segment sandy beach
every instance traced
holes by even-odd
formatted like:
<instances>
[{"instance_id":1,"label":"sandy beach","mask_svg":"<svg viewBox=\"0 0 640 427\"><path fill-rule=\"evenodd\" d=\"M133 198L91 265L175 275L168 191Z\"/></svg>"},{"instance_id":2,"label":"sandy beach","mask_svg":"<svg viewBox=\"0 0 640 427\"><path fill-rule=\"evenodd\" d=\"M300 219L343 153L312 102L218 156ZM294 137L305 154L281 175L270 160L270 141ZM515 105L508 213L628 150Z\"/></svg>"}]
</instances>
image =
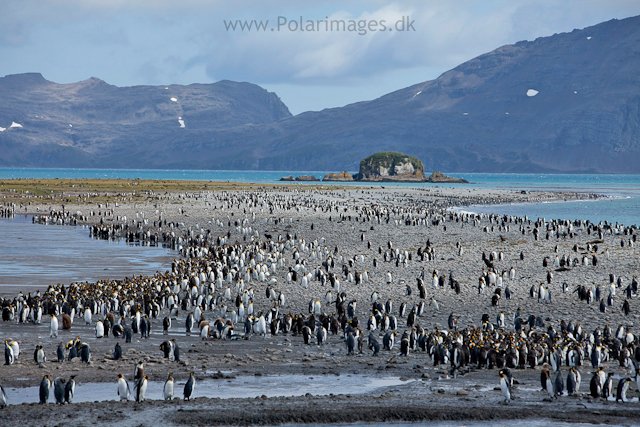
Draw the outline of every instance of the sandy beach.
<instances>
[{"instance_id":1,"label":"sandy beach","mask_svg":"<svg viewBox=\"0 0 640 427\"><path fill-rule=\"evenodd\" d=\"M77 223L119 228L121 237L132 231L187 249L189 237L212 252L233 246L252 249L256 263L268 265L266 278L244 280L244 290L253 289L254 317L269 313L281 292L285 300L277 305L278 316L310 316L309 301L321 301L316 321L324 314L337 316L335 300L342 291L346 302L357 300L356 311L364 342L363 352L348 356L344 332L329 334L325 343L317 346L315 332L307 345L300 334L286 333L244 336L242 322L234 324L235 339L201 338L197 324L190 336L185 333L185 319L194 308L179 309L167 336L161 326L170 309L165 306L152 321L149 338L134 333L131 344L120 337L95 338L95 322L105 317L96 312L90 325L79 314L71 327L50 338L50 316L44 316L41 324L0 321L1 337L19 342L21 352L14 364L0 366L0 383L6 388L38 387L44 374L53 378L74 376L77 383L104 383L104 392L95 399L108 401L62 405L10 404L0 411L0 425L20 420L25 425L214 425L262 425L443 420L470 421L524 419L628 425L638 423L640 412L633 362L624 367L614 358L601 362L606 372L614 373L614 400L590 397L589 385L594 369L587 353L581 360L582 383L578 395L550 398L539 382L542 365L511 370L514 380L510 404L500 392L499 368L489 369L470 363L452 373L450 361L435 366L432 356L418 347L406 356L400 355L400 336L419 326L427 336L447 331L447 336L478 341L478 332L499 343L534 342L544 349L553 326L558 347L592 348L590 335L609 326L614 334L620 324L637 336L640 313L636 296L629 298L630 314L622 313L625 292L640 268L635 239L638 230L603 226L600 233L585 223L536 223L537 218L522 219L471 215L462 212L470 205L588 199L595 196L584 193L439 188L361 187L277 185L184 184L169 188L138 182L134 194L129 181L90 188L65 180L64 195L53 180L45 183L56 193L11 192L3 182L4 209L12 202L15 214L44 215L65 210ZM197 381L215 379L222 385L231 378L304 375L312 382L321 376L348 382L349 375L401 379L399 384L362 394L343 394L338 382L321 396L291 389L295 397L199 398L183 402L181 389L192 371ZM116 379L121 372L133 387L134 366L141 361L149 381L163 382L171 371L176 381L174 401L118 402ZM391 300L398 331L394 348L375 355L366 347L370 332L381 345L386 331L368 329L374 290L381 305ZM216 319L230 317L235 305L237 279L208 293L215 303L202 311L212 329ZM56 361L56 347L78 337L91 347L92 362ZM288 280L290 269L304 264L307 273L327 273L326 260L340 284L339 292L316 278ZM603 314L598 301L579 301L576 288L598 286L605 301L615 291ZM180 362L166 360L158 346L174 337L181 350ZM615 403L615 389L621 376L632 378L627 397L635 401ZM488 283L481 294L478 289L479 278L489 270L489 263L503 280L500 286ZM186 269L171 277L172 265L165 266L161 291L175 278L178 288ZM514 333L515 313L525 322L534 314L540 323ZM561 321L581 326L585 336L562 334ZM43 345L48 361L40 365L32 358L36 345ZM408 327L408 312L424 301L424 312ZM530 293L541 286L549 291L549 303ZM6 305L17 295L18 289L3 289ZM112 361L115 342L121 342L123 358ZM356 285L355 276L366 271L368 279ZM418 277L424 281L424 299L417 286ZM265 297L268 286L273 287L276 299ZM564 256L571 260L566 267L555 263ZM457 328L449 328L450 314L457 318ZM443 282L432 286L434 269ZM500 312L504 312L505 326L496 324ZM459 292L450 286L450 277L459 283ZM408 309L402 317L398 311L403 302ZM569 368L564 361L562 368L565 381ZM229 286L231 301L222 297ZM497 259L482 261L494 251ZM158 293L154 281L148 293ZM175 258L190 259L182 254L176 250ZM610 287L610 274L615 275L614 288ZM114 271L113 280L124 279ZM121 321L131 325L130 315ZM252 266L248 257L244 268Z\"/></svg>"}]
</instances>

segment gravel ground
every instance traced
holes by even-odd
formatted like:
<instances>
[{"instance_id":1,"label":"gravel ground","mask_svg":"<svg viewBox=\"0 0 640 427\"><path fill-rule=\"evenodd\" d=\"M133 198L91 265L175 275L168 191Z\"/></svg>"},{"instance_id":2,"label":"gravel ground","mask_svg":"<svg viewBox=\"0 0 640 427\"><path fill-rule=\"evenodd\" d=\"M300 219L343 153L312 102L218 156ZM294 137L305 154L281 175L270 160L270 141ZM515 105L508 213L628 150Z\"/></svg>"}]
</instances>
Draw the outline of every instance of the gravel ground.
<instances>
[{"instance_id":1,"label":"gravel ground","mask_svg":"<svg viewBox=\"0 0 640 427\"><path fill-rule=\"evenodd\" d=\"M540 386L540 369L512 370L516 382L513 401L506 405L498 387L498 370L472 368L453 379L446 365L433 366L431 357L419 350L400 357L398 346L374 357L366 348L363 354L348 356L342 335L331 335L325 345L304 345L301 335L254 336L249 340L203 340L196 334L187 336L184 329L185 312L181 309L169 332L182 348L182 362L167 362L158 348L167 337L161 333L166 309L152 323L152 333L147 340L136 334L130 344L112 337L95 339L94 324L87 325L78 317L70 330L60 330L58 338L50 338L48 318L41 325L0 322L1 337L18 341L22 352L14 365L0 365L0 379L5 388L37 387L44 373L53 377L75 375L77 383L104 383L104 402L65 405L11 404L0 411L0 425L18 420L27 425L201 425L263 425L371 421L473 420L546 419L557 421L632 425L639 421L639 402L621 403L588 397L591 367L587 359L582 367L582 396L562 396L551 401ZM632 236L606 231L597 249L598 265L579 266L563 271L554 271L554 257L592 255L586 244L601 239L576 226L573 237L546 237L546 228L535 241L532 223L519 224L482 218L476 222L428 213L427 223L414 222L426 209L439 211L454 206L582 198L587 195L568 193L442 189L376 188L323 190L292 186L276 191L248 190L183 194L178 193L150 194L147 202L130 204L123 200L107 205L64 205L69 212L82 211L87 223L109 224L147 220L143 227L153 233L210 230L210 237L230 235L228 242L248 243L256 230L260 239L293 237L332 253L347 300L356 299L360 326L364 331L371 309L371 293L377 291L382 302L392 299L395 316L402 301L410 308L420 301L415 279L425 270L426 309L416 322L429 333L436 328L447 329L450 312L458 316L458 329L480 326L483 313L493 322L500 311L504 312L509 332L515 311L519 306L523 317L534 314L559 331L561 320L577 322L588 332L608 324L614 329L621 323L634 332L639 317L637 299L630 300L631 313L625 317L620 308L625 297L619 288L612 304L603 314L596 303L579 302L574 291L578 285L601 284L605 297L609 292L609 273L623 278L625 287L639 270L638 250L627 243ZM116 376L121 373L132 382L135 363L143 360L149 380L164 381L170 371L181 385L193 371L197 380L222 377L215 372L233 372L233 376L326 375L343 378L352 373L378 378L401 377L404 383L363 394L343 395L338 384L324 396L304 396L305 390L292 390L298 397L227 399L200 398L182 402L182 387L177 385L175 401L116 402ZM325 303L325 294L331 287L311 280L306 288L285 278L289 267L294 265L293 250L284 250L285 266L272 275L286 300L279 313L307 314L310 299L322 301L323 311L330 314L336 307ZM495 307L491 304L492 288L479 295L476 284L485 267L481 253L503 252L503 260L494 262L498 272L515 268L515 279L505 281L513 295L509 301L503 296ZM92 347L92 363L54 362L57 344L79 336ZM369 280L358 285L343 278L340 271L340 256L345 263L356 257L350 271L368 271ZM253 281L255 313L268 311L274 304L264 296L267 282ZM550 305L529 296L531 286L547 282L547 271L552 270ZM431 278L434 269L459 281L462 290L458 295L448 286L433 288ZM393 248L413 254L408 263L385 262L378 249L387 250L390 241ZM434 246L435 260L419 261L416 251L428 241ZM38 343L43 345L49 361L40 366L33 361L32 352ZM33 202L25 211L31 213L61 209L60 205ZM299 251L310 271L322 262L309 251ZM608 361L604 367L617 377L629 375L616 361ZM111 357L116 340L122 343L125 357L115 362ZM363 213L366 207L386 212L383 220ZM220 308L203 312L211 322L221 315ZM398 338L407 328L406 317L398 317ZM247 235L232 223L246 219ZM428 305L431 296L438 301L438 311ZM635 381L627 395L638 398ZM549 267L542 267L545 256L551 260ZM392 274L392 284L386 284L386 273ZM384 333L374 330L380 342ZM568 285L566 294L561 290L564 281ZM156 227L161 216L163 228ZM407 296L406 284L413 289Z\"/></svg>"}]
</instances>

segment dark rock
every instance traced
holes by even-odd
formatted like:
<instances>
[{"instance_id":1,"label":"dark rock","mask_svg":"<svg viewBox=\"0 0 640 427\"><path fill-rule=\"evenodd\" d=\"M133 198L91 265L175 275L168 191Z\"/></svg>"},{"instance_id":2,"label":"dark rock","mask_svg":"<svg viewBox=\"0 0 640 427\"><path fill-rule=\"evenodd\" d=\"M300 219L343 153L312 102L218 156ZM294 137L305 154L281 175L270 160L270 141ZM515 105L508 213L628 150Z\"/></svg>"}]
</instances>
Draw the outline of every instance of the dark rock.
<instances>
[{"instance_id":1,"label":"dark rock","mask_svg":"<svg viewBox=\"0 0 640 427\"><path fill-rule=\"evenodd\" d=\"M348 172L346 171L342 171L344 172L336 173L331 173L327 174L323 177L322 181L342 181L346 182L354 180L353 176Z\"/></svg>"},{"instance_id":2,"label":"dark rock","mask_svg":"<svg viewBox=\"0 0 640 427\"><path fill-rule=\"evenodd\" d=\"M439 172L435 171L434 171L427 180L428 182L433 183L468 183L468 181L464 179L447 176Z\"/></svg>"},{"instance_id":3,"label":"dark rock","mask_svg":"<svg viewBox=\"0 0 640 427\"><path fill-rule=\"evenodd\" d=\"M319 181L319 179L312 175L301 175L297 177L296 176L295 181Z\"/></svg>"}]
</instances>

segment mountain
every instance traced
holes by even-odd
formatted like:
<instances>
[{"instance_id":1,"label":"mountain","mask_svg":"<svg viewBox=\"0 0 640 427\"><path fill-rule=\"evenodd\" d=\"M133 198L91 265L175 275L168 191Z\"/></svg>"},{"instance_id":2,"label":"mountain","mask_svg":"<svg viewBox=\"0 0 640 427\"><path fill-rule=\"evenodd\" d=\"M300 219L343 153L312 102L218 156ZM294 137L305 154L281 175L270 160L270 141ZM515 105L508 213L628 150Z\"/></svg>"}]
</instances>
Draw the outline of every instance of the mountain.
<instances>
[{"instance_id":1,"label":"mountain","mask_svg":"<svg viewBox=\"0 0 640 427\"><path fill-rule=\"evenodd\" d=\"M280 134L271 140L272 154L259 160L262 167L282 168L296 154L309 169L357 170L357 160L379 151L400 151L417 157L424 163L425 171L434 170L477 172L585 172L640 173L640 67L640 17L614 20L585 29L505 46L466 62L435 79L388 94L378 99L315 113L307 113L269 125L270 132ZM310 158L305 154L314 151L321 155Z\"/></svg>"},{"instance_id":2,"label":"mountain","mask_svg":"<svg viewBox=\"0 0 640 427\"><path fill-rule=\"evenodd\" d=\"M0 77L0 131L0 166L118 167L145 168L156 166L160 162L173 162L176 153L185 161L191 155L180 146L181 138L194 134L205 134L214 130L243 127L273 122L291 116L290 112L277 96L253 84L223 81L212 84L196 84L188 85L115 87L95 78L72 84L58 84L48 81L36 73Z\"/></svg>"},{"instance_id":3,"label":"mountain","mask_svg":"<svg viewBox=\"0 0 640 427\"><path fill-rule=\"evenodd\" d=\"M640 173L640 43L640 17L609 21L592 27L504 46L464 63L436 78L372 100L332 109L292 116L276 96L248 83L222 82L210 85L116 88L94 78L74 85L56 85L37 75L8 76L0 80L0 125L8 129L0 134L0 166L45 166L163 168L307 170L357 170L359 160L380 151L400 151L421 159L426 171L469 172L561 172ZM177 118L182 116L186 127L180 129ZM23 128L8 128L12 122L23 124Z\"/></svg>"}]
</instances>

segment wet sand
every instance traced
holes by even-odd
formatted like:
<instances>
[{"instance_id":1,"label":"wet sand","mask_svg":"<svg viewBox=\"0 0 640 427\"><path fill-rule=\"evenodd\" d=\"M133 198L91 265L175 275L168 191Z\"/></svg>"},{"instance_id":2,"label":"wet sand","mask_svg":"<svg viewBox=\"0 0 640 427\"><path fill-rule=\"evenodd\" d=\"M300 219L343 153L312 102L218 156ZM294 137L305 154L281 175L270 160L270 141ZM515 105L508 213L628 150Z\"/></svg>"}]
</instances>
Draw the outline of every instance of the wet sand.
<instances>
[{"instance_id":1,"label":"wet sand","mask_svg":"<svg viewBox=\"0 0 640 427\"><path fill-rule=\"evenodd\" d=\"M168 337L161 334L166 309L152 323L152 334L147 340L136 334L131 345L112 337L95 339L92 326L77 318L71 330L59 330L59 338L49 338L48 319L41 325L0 322L1 337L18 340L22 351L15 365L0 367L0 378L4 387L38 386L44 373L53 377L75 375L78 383L104 383L104 395L116 401L116 375L121 372L132 383L135 363L145 361L145 373L152 381L163 381L171 371L177 381L175 401L115 402L86 403L61 406L32 404L10 405L0 412L0 424L22 418L29 425L52 425L71 422L78 425L174 425L324 423L366 421L477 420L540 419L616 424L633 424L640 414L639 403L618 403L587 397L591 370L588 359L583 361L581 397L563 396L550 401L540 387L540 369L512 370L516 382L513 401L507 405L495 387L499 386L498 370L474 369L452 379L447 365L432 366L432 358L420 350L400 357L398 346L375 357L366 348L362 355L348 356L342 335L331 335L324 345L305 345L301 336L283 335L261 337L254 334L250 340L201 340L197 333L187 337L184 330L185 312L181 310L169 333L182 348L182 363L164 360L158 346ZM161 214L165 221L181 224L172 231L210 229L212 237L230 235L230 242L243 242L244 236L232 223L247 218L246 226L258 231L261 238L291 235L337 251L335 272L339 273L338 256L346 260L359 255L352 269L369 271L370 281L357 285L342 278L340 290L358 301L357 313L366 336L366 321L371 311L370 294L376 289L382 302L392 299L395 313L403 300L411 307L420 301L415 280L425 268L426 303L432 296L439 302L438 312L428 305L417 323L428 331L448 329L447 320L452 311L459 317L458 329L480 326L483 313L493 322L501 310L509 320L519 306L524 317L534 314L559 331L561 320L577 322L589 333L597 327L639 324L637 300L631 299L631 314L625 317L620 309L624 296L621 288L606 313L600 313L597 304L582 303L572 291L579 285L608 284L610 272L623 277L627 286L639 268L637 248L619 244L631 237L607 233L598 247L599 265L579 266L553 274L551 305L529 296L530 287L545 282L548 269L542 266L543 257L586 254L586 244L598 238L578 228L575 236L535 240L528 225L524 235L517 225L487 219L457 222L445 216L439 224L414 225L406 216L409 210L421 207L440 211L453 206L562 199L588 196L569 193L440 189L376 188L322 190L303 186L284 186L268 193L255 189L211 193L202 192L150 194L146 200L129 203L121 199L115 208L115 197L100 200L101 205L64 203L68 212L82 211L87 223L117 223L119 218L149 220L144 229L150 229ZM348 374L363 374L378 378L399 377L408 380L405 384L379 389L365 395L343 395L337 382L332 396L311 396L181 401L182 386L192 371L197 379L216 378L216 371L231 372L236 376L254 376L299 374L314 377L325 375L345 379ZM323 303L329 287L312 280L306 288L286 280L287 267L294 265L291 250L285 252L287 264L273 275L286 298L280 313L308 313L309 299L321 300L327 314L336 308ZM491 305L492 287L479 296L476 285L484 266L482 252L503 251L505 260L495 262L498 271L516 269L516 279L505 281L513 293L512 300L501 299L496 307ZM93 358L89 366L78 361L54 363L56 344L78 337L90 344ZM390 240L394 248L413 253L406 265L383 261L379 248L386 249ZM274 304L265 297L266 282L253 281L255 311L268 311ZM461 282L460 295L447 286L432 288L430 278L434 269ZM19 213L34 213L61 208L60 200L30 200ZM391 209L389 221L363 221L362 208L372 206ZM245 202L229 204L253 193L264 199L278 195L279 205L248 206ZM435 261L420 261L415 253L428 240L435 246ZM32 360L35 344L43 344L49 361L40 367ZM123 343L124 357L119 362L110 359L116 341ZM604 366L618 377L628 372L612 360ZM321 263L307 252L300 251L310 269ZM221 314L217 310L203 312L208 321ZM398 317L400 335L406 329L406 317ZM629 397L638 397L635 384L630 387ZM392 272L393 282L386 284L385 272ZM333 212L323 212L320 207L333 204ZM562 282L568 282L568 293L562 293ZM407 296L406 284L414 290ZM384 333L376 331L380 343ZM457 244L464 248L460 256Z\"/></svg>"}]
</instances>

